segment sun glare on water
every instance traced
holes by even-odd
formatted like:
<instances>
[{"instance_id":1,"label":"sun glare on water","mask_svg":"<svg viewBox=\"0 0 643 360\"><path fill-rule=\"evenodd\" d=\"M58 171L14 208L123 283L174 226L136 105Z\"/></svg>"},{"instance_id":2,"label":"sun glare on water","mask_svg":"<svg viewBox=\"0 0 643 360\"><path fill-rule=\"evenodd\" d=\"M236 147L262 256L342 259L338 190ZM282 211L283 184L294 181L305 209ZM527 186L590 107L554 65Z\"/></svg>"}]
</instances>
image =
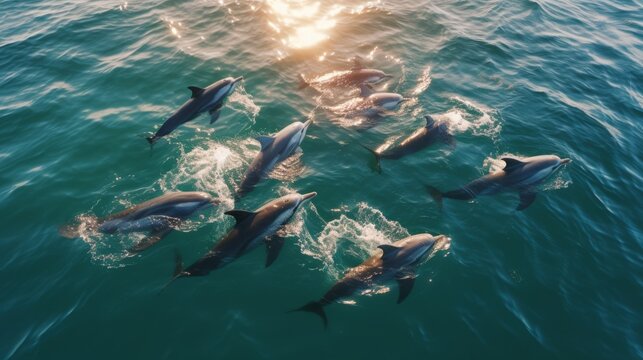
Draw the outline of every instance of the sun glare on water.
<instances>
[{"instance_id":1,"label":"sun glare on water","mask_svg":"<svg viewBox=\"0 0 643 360\"><path fill-rule=\"evenodd\" d=\"M274 30L282 44L291 49L301 49L310 48L324 41L329 39L329 33L336 25L336 15L342 11L343 7L335 5L326 10L322 10L322 3L303 0L267 0L268 11L274 18L268 21L268 25Z\"/></svg>"}]
</instances>

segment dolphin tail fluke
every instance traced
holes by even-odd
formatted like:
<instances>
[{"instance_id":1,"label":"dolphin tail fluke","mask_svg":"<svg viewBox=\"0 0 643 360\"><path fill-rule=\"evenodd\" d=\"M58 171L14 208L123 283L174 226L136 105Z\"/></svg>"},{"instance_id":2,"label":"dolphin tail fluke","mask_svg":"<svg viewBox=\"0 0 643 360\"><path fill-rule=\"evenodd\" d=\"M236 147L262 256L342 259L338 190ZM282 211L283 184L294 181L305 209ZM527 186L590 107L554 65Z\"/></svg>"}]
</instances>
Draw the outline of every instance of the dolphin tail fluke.
<instances>
[{"instance_id":1,"label":"dolphin tail fluke","mask_svg":"<svg viewBox=\"0 0 643 360\"><path fill-rule=\"evenodd\" d=\"M159 138L155 135L153 136L146 137L146 139L150 145L150 148L152 148L155 143L158 139Z\"/></svg>"},{"instance_id":2,"label":"dolphin tail fluke","mask_svg":"<svg viewBox=\"0 0 643 360\"><path fill-rule=\"evenodd\" d=\"M370 148L366 146L362 145L362 147L369 151L370 153L374 155L375 161L374 165L374 169L380 174L382 173L381 164L381 154Z\"/></svg>"},{"instance_id":3,"label":"dolphin tail fluke","mask_svg":"<svg viewBox=\"0 0 643 360\"><path fill-rule=\"evenodd\" d=\"M175 250L175 265L173 275L171 279L163 286L159 292L159 294L162 292L171 284L177 279L184 276L189 276L189 273L184 272L183 270L183 266L182 257L178 250Z\"/></svg>"},{"instance_id":4,"label":"dolphin tail fluke","mask_svg":"<svg viewBox=\"0 0 643 360\"><path fill-rule=\"evenodd\" d=\"M443 193L441 191L434 187L426 184L426 188L429 193L436 203L438 204L439 208L442 208L443 197Z\"/></svg>"},{"instance_id":5,"label":"dolphin tail fluke","mask_svg":"<svg viewBox=\"0 0 643 360\"><path fill-rule=\"evenodd\" d=\"M302 74L299 74L299 79L298 90L301 90L306 88L310 86L310 84L306 80Z\"/></svg>"},{"instance_id":6,"label":"dolphin tail fluke","mask_svg":"<svg viewBox=\"0 0 643 360\"><path fill-rule=\"evenodd\" d=\"M289 312L295 312L299 311L310 312L316 314L321 317L322 320L324 325L324 328L327 328L328 322L323 306L319 301L312 301L301 307L297 309L292 310Z\"/></svg>"},{"instance_id":7,"label":"dolphin tail fluke","mask_svg":"<svg viewBox=\"0 0 643 360\"><path fill-rule=\"evenodd\" d=\"M69 239L78 238L80 235L80 225L76 224L72 224L68 225L65 225L60 227L58 233L62 236Z\"/></svg>"},{"instance_id":8,"label":"dolphin tail fluke","mask_svg":"<svg viewBox=\"0 0 643 360\"><path fill-rule=\"evenodd\" d=\"M97 231L99 224L98 218L94 216L83 216L77 218L73 223L62 226L58 229L58 233L63 237L70 239L78 238L84 235L84 234L93 233Z\"/></svg>"}]
</instances>

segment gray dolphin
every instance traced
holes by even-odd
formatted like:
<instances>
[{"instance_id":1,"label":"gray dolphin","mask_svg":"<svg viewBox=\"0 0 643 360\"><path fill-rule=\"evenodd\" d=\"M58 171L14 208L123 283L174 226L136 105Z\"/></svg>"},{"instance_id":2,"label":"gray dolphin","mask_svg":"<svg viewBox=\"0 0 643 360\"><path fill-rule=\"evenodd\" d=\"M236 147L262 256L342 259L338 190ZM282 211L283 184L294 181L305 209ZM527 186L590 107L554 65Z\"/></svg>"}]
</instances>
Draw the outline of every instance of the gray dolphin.
<instances>
[{"instance_id":1,"label":"gray dolphin","mask_svg":"<svg viewBox=\"0 0 643 360\"><path fill-rule=\"evenodd\" d=\"M92 219L89 223L90 228L106 234L138 232L149 231L149 235L128 250L131 252L138 252L146 249L161 240L183 221L199 210L205 209L218 204L209 194L202 192L171 192L134 206L115 214L99 219ZM79 230L77 225L64 226L60 231L61 235L71 238L79 236Z\"/></svg>"},{"instance_id":2,"label":"gray dolphin","mask_svg":"<svg viewBox=\"0 0 643 360\"><path fill-rule=\"evenodd\" d=\"M521 159L509 157L502 158L506 165L501 171L495 172L481 177L458 189L442 193L437 189L431 186L427 186L431 195L437 202L441 204L443 198L449 198L459 200L470 200L480 195L491 195L508 191L515 191L519 193L520 198L520 202L516 210L520 211L531 205L534 201L536 197L536 187L564 165L570 163L571 159L562 159L554 155L542 155Z\"/></svg>"},{"instance_id":3,"label":"gray dolphin","mask_svg":"<svg viewBox=\"0 0 643 360\"><path fill-rule=\"evenodd\" d=\"M381 173L381 168L380 163L381 159L398 159L410 154L417 152L439 141L455 146L455 139L448 131L446 123L442 122L438 123L430 116L425 116L426 121L426 125L402 140L397 146L384 148L380 147L374 150L366 147L376 158L376 169Z\"/></svg>"},{"instance_id":4,"label":"gray dolphin","mask_svg":"<svg viewBox=\"0 0 643 360\"><path fill-rule=\"evenodd\" d=\"M173 115L168 118L154 135L147 138L149 143L153 144L160 138L169 134L181 125L196 118L200 114L207 111L211 115L210 124L214 123L218 119L220 112L225 100L234 90L237 83L243 79L243 77L234 78L229 77L218 81L205 88L201 88L193 86L188 87L192 93L191 98L180 107Z\"/></svg>"},{"instance_id":5,"label":"gray dolphin","mask_svg":"<svg viewBox=\"0 0 643 360\"><path fill-rule=\"evenodd\" d=\"M317 88L340 87L358 86L364 83L371 84L378 84L393 77L380 70L376 69L364 68L361 57L356 57L352 59L353 63L353 67L349 70L335 71L306 80L304 76L300 74L300 79L299 90L310 86Z\"/></svg>"},{"instance_id":6,"label":"gray dolphin","mask_svg":"<svg viewBox=\"0 0 643 360\"><path fill-rule=\"evenodd\" d=\"M358 291L370 288L375 285L380 285L394 279L398 282L399 287L398 304L405 300L413 288L417 267L434 248L441 248L443 244L449 241L444 235L433 236L429 234L420 234L411 236L388 245L381 245L377 247L382 250L382 254L375 254L356 267L349 269L344 277L333 285L318 301L310 302L302 307L291 311L303 311L315 313L321 317L326 328L328 320L324 311L324 307L344 298L351 296Z\"/></svg>"},{"instance_id":7,"label":"gray dolphin","mask_svg":"<svg viewBox=\"0 0 643 360\"><path fill-rule=\"evenodd\" d=\"M392 75L389 75L382 71L377 69L357 68L349 70L335 71L306 80L304 76L300 74L300 83L298 88L301 89L311 86L315 88L342 87L358 86L363 83L374 84L378 84L387 79L392 78Z\"/></svg>"},{"instance_id":8,"label":"gray dolphin","mask_svg":"<svg viewBox=\"0 0 643 360\"><path fill-rule=\"evenodd\" d=\"M273 136L261 136L257 138L261 145L261 149L245 173L241 182L237 190L237 195L242 196L251 191L258 182L264 177L280 162L292 155L299 146L305 137L307 129L313 121L309 120L304 123L300 122L295 122L287 126L283 129Z\"/></svg>"},{"instance_id":9,"label":"gray dolphin","mask_svg":"<svg viewBox=\"0 0 643 360\"><path fill-rule=\"evenodd\" d=\"M396 93L382 92L376 92L371 85L364 83L360 85L360 96L336 106L328 107L328 109L337 114L344 116L361 116L369 118L375 118L395 109L403 102L410 99Z\"/></svg>"},{"instance_id":10,"label":"gray dolphin","mask_svg":"<svg viewBox=\"0 0 643 360\"><path fill-rule=\"evenodd\" d=\"M284 239L277 233L280 228L288 223L302 204L316 196L315 191L304 195L296 193L283 196L267 203L253 212L240 210L232 210L225 213L234 217L237 223L207 254L183 270L180 257L178 257L173 280L180 277L203 276L207 275L212 271L220 268L254 249L264 242L267 247L267 256L265 266L270 266L278 256L284 243Z\"/></svg>"}]
</instances>

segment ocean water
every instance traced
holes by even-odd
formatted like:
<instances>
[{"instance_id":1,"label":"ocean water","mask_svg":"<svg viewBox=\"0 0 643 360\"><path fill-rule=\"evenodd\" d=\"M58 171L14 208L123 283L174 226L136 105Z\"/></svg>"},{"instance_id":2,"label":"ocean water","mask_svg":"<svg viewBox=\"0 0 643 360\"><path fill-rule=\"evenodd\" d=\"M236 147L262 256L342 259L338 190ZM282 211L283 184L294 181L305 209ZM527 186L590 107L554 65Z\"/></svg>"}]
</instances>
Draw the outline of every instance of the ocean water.
<instances>
[{"instance_id":1,"label":"ocean water","mask_svg":"<svg viewBox=\"0 0 643 360\"><path fill-rule=\"evenodd\" d=\"M643 357L643 250L641 198L643 191L643 3L639 0L560 1L548 0L402 0L396 1L228 0L158 1L0 0L0 358L5 359L223 358L302 359L416 358L537 359L639 359ZM233 224L223 212L232 208L251 209L291 191L320 193L293 218L281 257L268 270L262 248L205 277L182 279L160 292L171 276L175 250L189 263L203 255ZM376 247L421 232L447 235L452 242L420 267L415 288L404 304L396 305L397 287L391 283L327 308L328 329L312 314L286 312L320 296L347 270L375 251ZM94 215L103 216L172 190L205 191L221 199L221 206L199 214L150 250L127 258L124 250L141 237L90 234L71 240L58 235L59 226ZM427 183L442 189L456 187L503 165L496 160L504 155L554 154L574 160L545 183L535 203L525 211L515 212L516 194L479 198L471 202L445 201L442 211L424 190ZM412 98L397 111L366 127L332 110L356 96L352 89L298 89L299 74L312 78L349 69L353 56L395 77L377 87ZM242 200L234 200L234 187L259 148L254 136L274 133L291 122L315 119L299 152ZM189 96L188 85L205 86L225 76L246 77L213 126L205 115L181 127L151 150L145 140ZM371 155L362 147L391 142L421 126L426 113L447 122L458 143L455 148L438 145L399 160L383 160L381 175L373 170Z\"/></svg>"}]
</instances>

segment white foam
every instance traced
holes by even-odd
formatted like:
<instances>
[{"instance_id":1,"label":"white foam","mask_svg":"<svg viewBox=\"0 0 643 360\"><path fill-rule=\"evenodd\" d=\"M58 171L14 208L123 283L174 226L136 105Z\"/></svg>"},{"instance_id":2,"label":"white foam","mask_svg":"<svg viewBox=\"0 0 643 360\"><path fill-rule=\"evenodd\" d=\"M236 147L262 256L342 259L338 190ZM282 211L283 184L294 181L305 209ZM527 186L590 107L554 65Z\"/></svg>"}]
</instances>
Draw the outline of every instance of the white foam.
<instances>
[{"instance_id":1,"label":"white foam","mask_svg":"<svg viewBox=\"0 0 643 360\"><path fill-rule=\"evenodd\" d=\"M432 81L431 72L431 66L427 66L422 72L421 76L419 77L418 82L415 88L413 89L412 94L416 96L421 94L428 89Z\"/></svg>"},{"instance_id":2,"label":"white foam","mask_svg":"<svg viewBox=\"0 0 643 360\"><path fill-rule=\"evenodd\" d=\"M237 85L236 90L229 96L228 101L230 105L233 109L237 110L245 114L252 123L254 125L256 121L256 118L262 108L255 104L251 95L247 93L242 85Z\"/></svg>"},{"instance_id":3,"label":"white foam","mask_svg":"<svg viewBox=\"0 0 643 360\"><path fill-rule=\"evenodd\" d=\"M450 130L455 133L469 132L476 136L483 136L495 139L500 132L501 128L494 110L489 109L481 105L476 104L468 100L458 97L452 97L451 101L455 103L454 107L445 113L434 115L437 120L446 122Z\"/></svg>"},{"instance_id":4,"label":"white foam","mask_svg":"<svg viewBox=\"0 0 643 360\"><path fill-rule=\"evenodd\" d=\"M176 191L180 188L187 188L192 187L196 190L205 191L216 197L222 202L221 206L228 209L234 207L234 180L227 177L243 165L242 156L224 144L210 141L193 149L186 154L181 147L181 155L178 160L177 167L164 175L159 181L159 185L163 192Z\"/></svg>"},{"instance_id":5,"label":"white foam","mask_svg":"<svg viewBox=\"0 0 643 360\"><path fill-rule=\"evenodd\" d=\"M350 255L359 259L363 259L371 255L378 245L390 243L409 236L408 231L397 222L389 220L378 210L363 202L349 209L347 214L343 214L338 218L327 223L316 240L304 237L299 240L302 253L320 261L323 270L333 278L338 279L349 266L355 264L343 264L340 259L335 259L338 243L349 242L348 247L341 255Z\"/></svg>"}]
</instances>

